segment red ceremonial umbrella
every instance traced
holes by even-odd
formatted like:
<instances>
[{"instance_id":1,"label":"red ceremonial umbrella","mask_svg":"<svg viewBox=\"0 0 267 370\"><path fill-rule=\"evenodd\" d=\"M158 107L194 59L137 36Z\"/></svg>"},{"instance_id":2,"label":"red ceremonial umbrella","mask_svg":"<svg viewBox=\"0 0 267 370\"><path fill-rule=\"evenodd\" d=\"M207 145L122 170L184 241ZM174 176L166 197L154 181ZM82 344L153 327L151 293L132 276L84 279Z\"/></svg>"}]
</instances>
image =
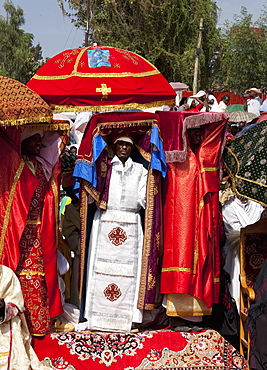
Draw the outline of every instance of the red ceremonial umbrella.
<instances>
[{"instance_id":1,"label":"red ceremonial umbrella","mask_svg":"<svg viewBox=\"0 0 267 370\"><path fill-rule=\"evenodd\" d=\"M96 111L141 108L142 109L166 105L175 105L176 92L155 66L142 57L132 52L112 47L95 46L63 51L46 62L26 85L37 93L57 111Z\"/></svg>"}]
</instances>

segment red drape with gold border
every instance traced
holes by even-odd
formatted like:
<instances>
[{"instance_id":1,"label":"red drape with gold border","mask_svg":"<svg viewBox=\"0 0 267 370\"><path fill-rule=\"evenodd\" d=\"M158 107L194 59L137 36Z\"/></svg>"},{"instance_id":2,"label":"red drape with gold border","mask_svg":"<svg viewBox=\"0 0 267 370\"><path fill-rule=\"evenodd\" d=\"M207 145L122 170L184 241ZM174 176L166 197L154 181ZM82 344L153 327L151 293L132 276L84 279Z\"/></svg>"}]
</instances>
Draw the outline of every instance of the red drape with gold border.
<instances>
[{"instance_id":1,"label":"red drape with gold border","mask_svg":"<svg viewBox=\"0 0 267 370\"><path fill-rule=\"evenodd\" d=\"M168 170L167 178L163 181L164 197L163 213L164 217L164 251L161 282L161 293L176 293L190 295L204 302L208 309L214 303L218 302L219 294L220 260L218 226L219 208L218 195L220 179L219 174L220 157L224 141L226 124L228 116L216 113L194 114L175 112L159 112L161 127L167 162ZM202 143L195 154L191 149L187 137L187 129L200 127ZM193 310L189 311L176 309L169 315L199 315ZM179 132L177 136L171 135L173 131Z\"/></svg>"},{"instance_id":2,"label":"red drape with gold border","mask_svg":"<svg viewBox=\"0 0 267 370\"><path fill-rule=\"evenodd\" d=\"M0 128L0 158L1 156L0 169L1 179L0 186L0 263L9 267L15 272L17 268L20 256L19 247L19 243L25 226L31 199L38 182L30 170L21 158L20 149L21 132L19 128L13 127ZM61 299L58 285L57 262L57 251L58 237L57 233L58 203L58 195L60 180L60 162L54 168L47 192L45 196L44 207L42 213L42 224L41 235L42 243L45 247L43 251L44 266L50 304L50 316L54 317L62 313Z\"/></svg>"}]
</instances>

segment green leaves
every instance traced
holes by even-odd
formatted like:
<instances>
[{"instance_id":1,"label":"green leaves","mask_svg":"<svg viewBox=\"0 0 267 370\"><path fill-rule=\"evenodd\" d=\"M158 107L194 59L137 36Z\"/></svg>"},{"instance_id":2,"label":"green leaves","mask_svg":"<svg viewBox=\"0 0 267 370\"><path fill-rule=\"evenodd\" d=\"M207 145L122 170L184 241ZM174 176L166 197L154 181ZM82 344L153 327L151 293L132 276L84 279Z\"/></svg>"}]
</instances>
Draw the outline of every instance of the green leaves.
<instances>
[{"instance_id":1,"label":"green leaves","mask_svg":"<svg viewBox=\"0 0 267 370\"><path fill-rule=\"evenodd\" d=\"M19 7L16 9L11 1L5 1L4 6L6 13L6 17L0 17L0 37L1 41L0 46L0 74L20 81L25 84L33 75L40 66L42 59L42 50L39 44L35 47L33 45L34 34L26 33L20 28L24 23L24 19L23 10Z\"/></svg>"}]
</instances>

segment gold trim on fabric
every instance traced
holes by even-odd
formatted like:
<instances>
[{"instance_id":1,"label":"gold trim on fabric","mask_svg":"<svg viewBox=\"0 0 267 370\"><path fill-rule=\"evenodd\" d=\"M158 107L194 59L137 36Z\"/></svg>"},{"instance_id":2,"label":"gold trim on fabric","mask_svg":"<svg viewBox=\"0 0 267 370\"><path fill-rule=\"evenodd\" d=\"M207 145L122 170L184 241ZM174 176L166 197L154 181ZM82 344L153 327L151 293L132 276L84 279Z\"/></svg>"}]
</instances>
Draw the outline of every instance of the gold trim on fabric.
<instances>
[{"instance_id":1,"label":"gold trim on fabric","mask_svg":"<svg viewBox=\"0 0 267 370\"><path fill-rule=\"evenodd\" d=\"M140 147L139 145L135 144L136 147L142 156L146 161L151 162L151 154L147 152Z\"/></svg>"},{"instance_id":2,"label":"gold trim on fabric","mask_svg":"<svg viewBox=\"0 0 267 370\"><path fill-rule=\"evenodd\" d=\"M199 229L198 232L198 236L195 244L194 259L193 273L196 274L198 261L199 255ZM204 206L204 200L202 197L199 204L199 212L198 214L199 222L200 224L200 219L202 210Z\"/></svg>"},{"instance_id":3,"label":"gold trim on fabric","mask_svg":"<svg viewBox=\"0 0 267 370\"><path fill-rule=\"evenodd\" d=\"M21 127L21 130L33 130L52 131L56 131L60 130L65 131L65 130L70 131L70 124L68 123L48 123L40 124L36 123L38 124L32 124L28 125L28 124Z\"/></svg>"},{"instance_id":4,"label":"gold trim on fabric","mask_svg":"<svg viewBox=\"0 0 267 370\"><path fill-rule=\"evenodd\" d=\"M123 109L123 110L128 109L139 109L143 110L149 108L160 107L164 105L167 105L171 107L175 105L175 99L169 99L171 100L160 101L156 101L149 103L142 104L140 103L134 103L111 105L101 105L99 106L95 105L85 106L63 105L59 105L49 104L52 109L56 112L94 112L115 111Z\"/></svg>"},{"instance_id":5,"label":"gold trim on fabric","mask_svg":"<svg viewBox=\"0 0 267 370\"><path fill-rule=\"evenodd\" d=\"M134 77L138 78L147 77L160 74L161 73L157 70L152 70L154 71L149 71L137 73L131 72L109 73L85 73L74 71L69 74L70 75L52 76L42 76L35 74L32 78L32 80L41 80L50 81L63 80L68 79L72 77L96 78L112 78L116 77L117 78ZM78 58L77 58L76 63L77 65L78 59Z\"/></svg>"},{"instance_id":6,"label":"gold trim on fabric","mask_svg":"<svg viewBox=\"0 0 267 370\"><path fill-rule=\"evenodd\" d=\"M209 168L204 168L200 170L200 173L207 172L218 171L219 168L217 167L213 167Z\"/></svg>"},{"instance_id":7,"label":"gold trim on fabric","mask_svg":"<svg viewBox=\"0 0 267 370\"><path fill-rule=\"evenodd\" d=\"M93 187L91 183L86 180L82 180L84 181L84 184L83 189L95 200L97 204L99 203L100 193L95 189L97 188Z\"/></svg>"},{"instance_id":8,"label":"gold trim on fabric","mask_svg":"<svg viewBox=\"0 0 267 370\"><path fill-rule=\"evenodd\" d=\"M162 272L177 271L188 272L193 273L192 269L188 268L171 267L170 267L166 268L162 268Z\"/></svg>"},{"instance_id":9,"label":"gold trim on fabric","mask_svg":"<svg viewBox=\"0 0 267 370\"><path fill-rule=\"evenodd\" d=\"M40 225L42 222L39 220L27 220L26 223L26 225Z\"/></svg>"},{"instance_id":10,"label":"gold trim on fabric","mask_svg":"<svg viewBox=\"0 0 267 370\"><path fill-rule=\"evenodd\" d=\"M52 117L35 117L34 119L28 118L4 120L0 120L0 126L6 127L7 126L18 126L35 123L38 127L38 129L40 125L37 123L41 122L50 123L54 120L53 119Z\"/></svg>"},{"instance_id":11,"label":"gold trim on fabric","mask_svg":"<svg viewBox=\"0 0 267 370\"><path fill-rule=\"evenodd\" d=\"M168 311L167 315L170 316L174 317L185 316L196 316L211 315L212 309L206 309L208 310L192 311L194 310L188 311L180 311L179 309L179 313L178 315L177 311Z\"/></svg>"},{"instance_id":12,"label":"gold trim on fabric","mask_svg":"<svg viewBox=\"0 0 267 370\"><path fill-rule=\"evenodd\" d=\"M112 128L117 127L125 127L138 126L142 126L146 125L151 127L155 120L156 119L152 119L148 120L135 120L127 121L121 122L123 121L117 122L119 121L108 122L98 123L97 126L100 129L104 127L108 127Z\"/></svg>"},{"instance_id":13,"label":"gold trim on fabric","mask_svg":"<svg viewBox=\"0 0 267 370\"><path fill-rule=\"evenodd\" d=\"M79 300L81 300L82 296L83 281L84 273L85 262L86 240L86 228L87 222L88 202L88 198L87 191L85 188L85 180L81 179L81 193L80 214L80 221L81 226L80 233L80 271L79 292ZM88 181L87 184L89 184Z\"/></svg>"},{"instance_id":14,"label":"gold trim on fabric","mask_svg":"<svg viewBox=\"0 0 267 370\"><path fill-rule=\"evenodd\" d=\"M213 281L215 283L219 283L220 282L220 278L214 278Z\"/></svg>"},{"instance_id":15,"label":"gold trim on fabric","mask_svg":"<svg viewBox=\"0 0 267 370\"><path fill-rule=\"evenodd\" d=\"M262 187L267 187L267 185L260 183L256 181L245 178L238 175L235 176L235 177L245 181L248 182L258 185Z\"/></svg>"},{"instance_id":16,"label":"gold trim on fabric","mask_svg":"<svg viewBox=\"0 0 267 370\"><path fill-rule=\"evenodd\" d=\"M156 277L154 276L153 275L151 267L149 270L148 277L148 290L152 290L156 284Z\"/></svg>"},{"instance_id":17,"label":"gold trim on fabric","mask_svg":"<svg viewBox=\"0 0 267 370\"><path fill-rule=\"evenodd\" d=\"M36 275L41 276L45 276L45 273L44 272L34 271L18 271L17 270L16 275L23 276L29 276L27 275L34 276Z\"/></svg>"},{"instance_id":18,"label":"gold trim on fabric","mask_svg":"<svg viewBox=\"0 0 267 370\"><path fill-rule=\"evenodd\" d=\"M51 186L54 197L55 216L55 221L56 225L55 225L57 249L59 245L59 197L57 184L54 177L52 177L51 182Z\"/></svg>"},{"instance_id":19,"label":"gold trim on fabric","mask_svg":"<svg viewBox=\"0 0 267 370\"><path fill-rule=\"evenodd\" d=\"M145 232L143 242L142 262L141 271L139 291L138 305L136 306L140 309L143 309L144 307L145 294L147 282L147 277L149 272L148 269L148 260L152 235L153 215L153 210L154 212L153 206L155 181L153 171L151 168L148 172L147 182L146 189L146 197L145 220Z\"/></svg>"},{"instance_id":20,"label":"gold trim on fabric","mask_svg":"<svg viewBox=\"0 0 267 370\"><path fill-rule=\"evenodd\" d=\"M144 308L146 310L153 310L154 309L154 305L152 304L146 304Z\"/></svg>"},{"instance_id":21,"label":"gold trim on fabric","mask_svg":"<svg viewBox=\"0 0 267 370\"><path fill-rule=\"evenodd\" d=\"M11 352L2 352L1 354L0 352L0 357L5 357L9 356L9 353Z\"/></svg>"},{"instance_id":22,"label":"gold trim on fabric","mask_svg":"<svg viewBox=\"0 0 267 370\"><path fill-rule=\"evenodd\" d=\"M25 164L25 163L22 159L14 177L14 180L11 188L9 197L8 201L4 218L2 230L0 238L0 259L2 256L2 254L4 246L4 241L9 221L9 220L12 204L14 197L17 184L20 177Z\"/></svg>"}]
</instances>

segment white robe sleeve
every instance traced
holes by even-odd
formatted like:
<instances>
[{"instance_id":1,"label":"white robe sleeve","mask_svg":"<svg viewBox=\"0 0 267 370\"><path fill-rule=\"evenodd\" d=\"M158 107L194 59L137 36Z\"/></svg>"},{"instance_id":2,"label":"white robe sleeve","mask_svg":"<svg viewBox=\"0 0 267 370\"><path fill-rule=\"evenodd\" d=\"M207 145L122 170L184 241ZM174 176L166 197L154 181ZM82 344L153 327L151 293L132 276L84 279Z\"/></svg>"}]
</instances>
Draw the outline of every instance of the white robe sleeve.
<instances>
[{"instance_id":1,"label":"white robe sleeve","mask_svg":"<svg viewBox=\"0 0 267 370\"><path fill-rule=\"evenodd\" d=\"M138 203L141 207L145 209L146 205L146 192L147 182L147 178L148 170L143 167L142 173L139 185L138 192Z\"/></svg>"}]
</instances>

